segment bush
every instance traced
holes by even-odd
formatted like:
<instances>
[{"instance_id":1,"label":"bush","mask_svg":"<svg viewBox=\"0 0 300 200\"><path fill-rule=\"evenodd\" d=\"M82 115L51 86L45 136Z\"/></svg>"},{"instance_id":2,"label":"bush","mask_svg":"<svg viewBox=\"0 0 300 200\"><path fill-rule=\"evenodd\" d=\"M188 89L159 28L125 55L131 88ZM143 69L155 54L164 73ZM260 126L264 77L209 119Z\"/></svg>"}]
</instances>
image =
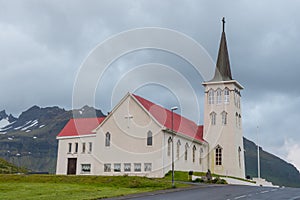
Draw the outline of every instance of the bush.
<instances>
[{"instance_id":1,"label":"bush","mask_svg":"<svg viewBox=\"0 0 300 200\"><path fill-rule=\"evenodd\" d=\"M196 178L193 182L198 182L203 183L204 181L204 180L200 178Z\"/></svg>"}]
</instances>

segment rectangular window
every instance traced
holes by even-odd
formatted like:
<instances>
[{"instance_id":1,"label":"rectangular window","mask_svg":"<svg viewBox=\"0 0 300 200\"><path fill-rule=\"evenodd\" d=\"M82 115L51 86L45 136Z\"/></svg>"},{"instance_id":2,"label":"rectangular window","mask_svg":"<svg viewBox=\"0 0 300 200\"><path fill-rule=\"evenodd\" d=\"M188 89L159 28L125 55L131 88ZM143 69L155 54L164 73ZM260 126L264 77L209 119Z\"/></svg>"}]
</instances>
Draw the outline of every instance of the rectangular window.
<instances>
[{"instance_id":1,"label":"rectangular window","mask_svg":"<svg viewBox=\"0 0 300 200\"><path fill-rule=\"evenodd\" d=\"M152 163L144 163L144 171L152 171Z\"/></svg>"},{"instance_id":2,"label":"rectangular window","mask_svg":"<svg viewBox=\"0 0 300 200\"><path fill-rule=\"evenodd\" d=\"M92 151L92 142L89 142L89 153L93 152Z\"/></svg>"},{"instance_id":3,"label":"rectangular window","mask_svg":"<svg viewBox=\"0 0 300 200\"><path fill-rule=\"evenodd\" d=\"M119 163L115 163L114 166L114 172L121 172L121 164Z\"/></svg>"},{"instance_id":4,"label":"rectangular window","mask_svg":"<svg viewBox=\"0 0 300 200\"><path fill-rule=\"evenodd\" d=\"M72 143L68 143L68 153L71 153L72 151Z\"/></svg>"},{"instance_id":5,"label":"rectangular window","mask_svg":"<svg viewBox=\"0 0 300 200\"><path fill-rule=\"evenodd\" d=\"M141 163L134 163L134 171L137 172L141 172Z\"/></svg>"},{"instance_id":6,"label":"rectangular window","mask_svg":"<svg viewBox=\"0 0 300 200\"><path fill-rule=\"evenodd\" d=\"M152 133L150 130L147 134L147 146L152 146Z\"/></svg>"},{"instance_id":7,"label":"rectangular window","mask_svg":"<svg viewBox=\"0 0 300 200\"><path fill-rule=\"evenodd\" d=\"M104 172L111 172L111 164L104 164Z\"/></svg>"},{"instance_id":8,"label":"rectangular window","mask_svg":"<svg viewBox=\"0 0 300 200\"><path fill-rule=\"evenodd\" d=\"M91 164L81 164L81 170L83 173L87 173L91 172Z\"/></svg>"},{"instance_id":9,"label":"rectangular window","mask_svg":"<svg viewBox=\"0 0 300 200\"><path fill-rule=\"evenodd\" d=\"M82 153L85 153L86 149L86 143L82 143Z\"/></svg>"},{"instance_id":10,"label":"rectangular window","mask_svg":"<svg viewBox=\"0 0 300 200\"><path fill-rule=\"evenodd\" d=\"M78 143L76 141L75 146L75 152L73 153L78 153Z\"/></svg>"},{"instance_id":11,"label":"rectangular window","mask_svg":"<svg viewBox=\"0 0 300 200\"><path fill-rule=\"evenodd\" d=\"M130 172L131 170L131 163L124 163L124 172Z\"/></svg>"}]
</instances>

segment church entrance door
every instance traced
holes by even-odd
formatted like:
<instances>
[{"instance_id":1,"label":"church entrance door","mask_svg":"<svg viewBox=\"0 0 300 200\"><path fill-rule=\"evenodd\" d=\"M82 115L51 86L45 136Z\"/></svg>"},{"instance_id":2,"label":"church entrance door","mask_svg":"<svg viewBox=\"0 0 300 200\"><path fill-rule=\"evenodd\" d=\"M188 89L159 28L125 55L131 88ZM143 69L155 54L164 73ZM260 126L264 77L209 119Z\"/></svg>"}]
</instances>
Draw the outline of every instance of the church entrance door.
<instances>
[{"instance_id":1,"label":"church entrance door","mask_svg":"<svg viewBox=\"0 0 300 200\"><path fill-rule=\"evenodd\" d=\"M77 158L68 158L68 162L67 175L75 175L76 173Z\"/></svg>"}]
</instances>

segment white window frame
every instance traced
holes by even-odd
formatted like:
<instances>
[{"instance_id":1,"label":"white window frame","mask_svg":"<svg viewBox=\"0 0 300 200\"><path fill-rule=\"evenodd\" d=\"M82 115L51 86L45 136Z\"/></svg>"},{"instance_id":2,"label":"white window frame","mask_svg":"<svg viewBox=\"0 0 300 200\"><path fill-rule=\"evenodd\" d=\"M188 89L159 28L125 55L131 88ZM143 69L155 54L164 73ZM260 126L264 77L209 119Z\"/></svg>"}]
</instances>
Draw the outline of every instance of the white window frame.
<instances>
[{"instance_id":1,"label":"white window frame","mask_svg":"<svg viewBox=\"0 0 300 200\"><path fill-rule=\"evenodd\" d=\"M228 88L225 88L224 91L224 103L227 104L229 103L230 99L230 92Z\"/></svg>"},{"instance_id":2,"label":"white window frame","mask_svg":"<svg viewBox=\"0 0 300 200\"><path fill-rule=\"evenodd\" d=\"M111 164L109 163L105 163L104 166L104 172L111 172Z\"/></svg>"},{"instance_id":3,"label":"white window frame","mask_svg":"<svg viewBox=\"0 0 300 200\"><path fill-rule=\"evenodd\" d=\"M212 89L211 88L208 92L208 104L214 104L214 90Z\"/></svg>"},{"instance_id":4,"label":"white window frame","mask_svg":"<svg viewBox=\"0 0 300 200\"><path fill-rule=\"evenodd\" d=\"M152 163L144 163L144 171L147 172L151 172L152 170Z\"/></svg>"},{"instance_id":5,"label":"white window frame","mask_svg":"<svg viewBox=\"0 0 300 200\"><path fill-rule=\"evenodd\" d=\"M114 163L114 172L121 172L121 163Z\"/></svg>"},{"instance_id":6,"label":"white window frame","mask_svg":"<svg viewBox=\"0 0 300 200\"><path fill-rule=\"evenodd\" d=\"M227 125L228 123L228 113L224 111L221 113L222 117L222 125Z\"/></svg>"},{"instance_id":7,"label":"white window frame","mask_svg":"<svg viewBox=\"0 0 300 200\"><path fill-rule=\"evenodd\" d=\"M91 173L91 164L81 164L81 172L84 173Z\"/></svg>"},{"instance_id":8,"label":"white window frame","mask_svg":"<svg viewBox=\"0 0 300 200\"><path fill-rule=\"evenodd\" d=\"M220 104L222 104L222 91L219 87L216 91L217 95L217 102L218 106Z\"/></svg>"},{"instance_id":9,"label":"white window frame","mask_svg":"<svg viewBox=\"0 0 300 200\"><path fill-rule=\"evenodd\" d=\"M131 172L131 163L124 163L124 172Z\"/></svg>"},{"instance_id":10,"label":"white window frame","mask_svg":"<svg viewBox=\"0 0 300 200\"><path fill-rule=\"evenodd\" d=\"M217 113L213 112L210 114L211 120L211 125L216 125L216 114Z\"/></svg>"},{"instance_id":11,"label":"white window frame","mask_svg":"<svg viewBox=\"0 0 300 200\"><path fill-rule=\"evenodd\" d=\"M141 163L134 163L134 172L141 172Z\"/></svg>"},{"instance_id":12,"label":"white window frame","mask_svg":"<svg viewBox=\"0 0 300 200\"><path fill-rule=\"evenodd\" d=\"M221 166L222 164L222 158L223 160L222 156L223 150L219 145L215 148L215 162L216 166Z\"/></svg>"}]
</instances>

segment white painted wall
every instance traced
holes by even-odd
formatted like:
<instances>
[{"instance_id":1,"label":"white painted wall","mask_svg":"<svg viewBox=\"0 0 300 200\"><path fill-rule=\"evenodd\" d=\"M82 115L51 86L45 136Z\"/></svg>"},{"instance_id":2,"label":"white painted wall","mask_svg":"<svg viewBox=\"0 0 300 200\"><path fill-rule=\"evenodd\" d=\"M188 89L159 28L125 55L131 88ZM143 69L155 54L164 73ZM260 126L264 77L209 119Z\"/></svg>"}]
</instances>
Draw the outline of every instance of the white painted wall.
<instances>
[{"instance_id":1,"label":"white painted wall","mask_svg":"<svg viewBox=\"0 0 300 200\"><path fill-rule=\"evenodd\" d=\"M204 116L204 138L209 144L210 149L209 150L210 154L209 159L209 167L212 172L218 174L238 177L245 178L244 152L243 141L242 122L240 127L236 126L236 113L240 114L243 118L240 107L236 106L234 102L234 97L235 89L240 91L242 88L239 83L233 80L234 81L212 82L207 82L203 84L205 87L205 93ZM208 99L208 92L211 88L215 91L219 88L223 91L222 96L222 103L218 105L216 101L217 97L215 92L215 99L214 104L209 104ZM219 145L223 148L222 163L221 167L215 164L215 146ZM227 87L230 91L230 96L229 103L225 104L224 101L224 89ZM226 111L228 115L227 125L222 125L222 119L221 112ZM216 125L211 125L210 112L214 112L217 114ZM241 165L239 165L238 148L241 147L241 152L240 157L241 161Z\"/></svg>"},{"instance_id":2,"label":"white painted wall","mask_svg":"<svg viewBox=\"0 0 300 200\"><path fill-rule=\"evenodd\" d=\"M171 170L171 156L168 156L168 139L171 135L163 129L165 128L157 123L144 108L139 105L129 93L121 101L113 110L109 116L105 120L96 130L96 134L82 137L75 137L59 138L58 156L57 163L57 174L67 174L67 158L77 158L77 175L83 174L104 175L123 175L125 174L138 176L157 177L163 177L167 172ZM182 171L207 171L208 167L208 156L207 158L208 146L206 143L194 142L192 138L178 134L175 138L174 148L175 170ZM93 142L93 149L91 153L81 153L83 141L85 144L88 152L88 142ZM77 141L79 144L79 149L77 154L72 153L68 153L68 142L73 144L73 152ZM91 164L91 173L82 173L81 168L81 164ZM153 142L152 146L147 146L147 131L151 131L153 135ZM109 147L105 147L105 135L108 131L111 135L111 142ZM184 158L185 143L189 144L188 153L188 157L187 162ZM121 172L113 172L114 164L121 163ZM131 163L131 172L124 172L124 163ZM134 172L134 163L141 163L141 172ZM112 172L104 172L104 164L111 164ZM151 172L144 170L145 163L152 163L152 168ZM179 138L181 140L179 159L177 157L177 142ZM192 149L194 144L196 146L195 157L195 162L192 161ZM199 163L200 155L200 148L203 149L201 164ZM127 116L133 116L129 121Z\"/></svg>"}]
</instances>

